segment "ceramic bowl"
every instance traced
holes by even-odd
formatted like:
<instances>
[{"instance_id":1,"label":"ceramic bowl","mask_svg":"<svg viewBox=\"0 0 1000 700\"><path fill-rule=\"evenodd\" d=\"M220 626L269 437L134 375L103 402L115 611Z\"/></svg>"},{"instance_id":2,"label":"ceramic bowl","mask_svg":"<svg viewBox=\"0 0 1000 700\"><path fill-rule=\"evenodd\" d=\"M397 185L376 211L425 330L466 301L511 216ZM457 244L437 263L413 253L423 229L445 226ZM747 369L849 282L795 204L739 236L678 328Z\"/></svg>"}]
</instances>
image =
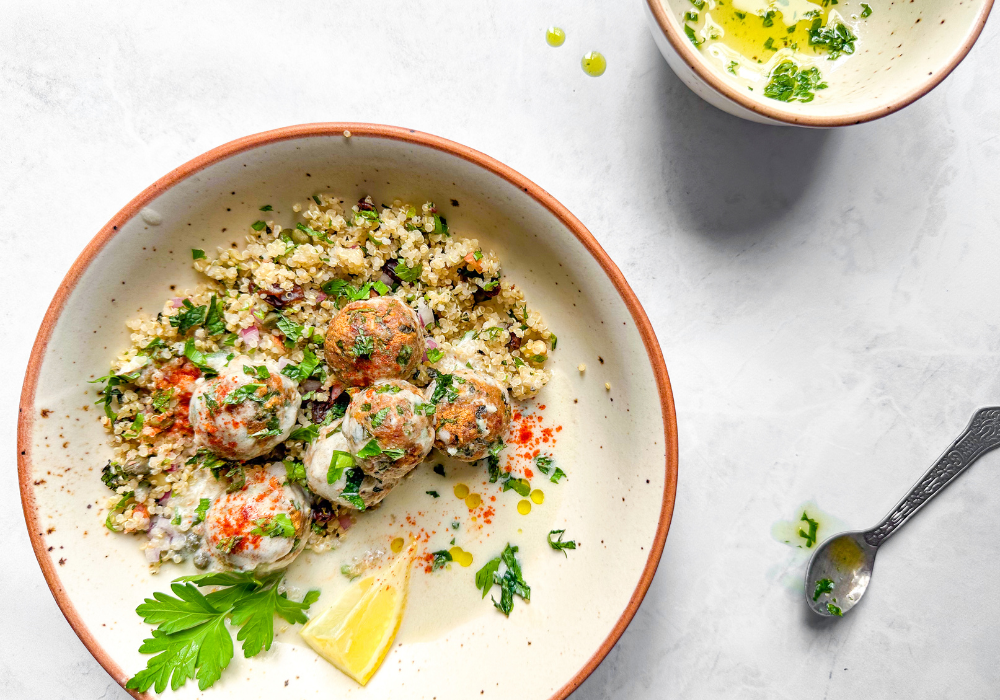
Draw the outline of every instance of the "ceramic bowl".
<instances>
[{"instance_id":1,"label":"ceramic bowl","mask_svg":"<svg viewBox=\"0 0 1000 700\"><path fill-rule=\"evenodd\" d=\"M412 576L409 605L395 644L382 668L363 689L317 656L292 629L279 628L273 649L247 661L238 654L220 681L203 694L190 682L174 697L270 698L293 687L296 697L348 697L376 699L563 698L582 682L613 646L637 610L655 572L671 518L677 479L676 425L668 375L651 325L622 275L584 226L540 187L495 160L445 139L399 128L358 124L314 124L287 128L243 138L202 155L154 183L115 215L87 246L62 283L44 319L26 372L18 430L20 485L27 525L36 555L55 598L78 636L120 684L146 665L137 648L149 630L133 611L138 603L189 569L166 564L158 575L150 574L135 538L111 533L102 525L108 494L98 476L109 455L90 379L105 374L114 355L129 342L125 321L139 313L159 310L164 300L197 283L189 251L239 243L262 203L273 203L278 221L292 220L291 204L318 192L336 193L350 202L369 193L376 200L437 201L453 231L498 252L505 269L560 339L550 364L554 377L538 398L518 410L541 412L550 427L561 426L553 453L570 476L559 484L543 483L547 498L527 516L516 515L517 497L494 486L498 513L515 526L467 543L475 563ZM375 510L360 517L339 549L322 554L306 552L292 566L287 577L294 590L317 586L324 591L314 610L330 605L347 583L338 566L370 547L385 546L417 497L446 516L463 505L451 495L452 482L480 478L473 467L451 465L446 479L422 467ZM509 541L518 545L532 597L506 618L475 590L474 573ZM548 547L544 534L559 527L582 545L567 556ZM427 489L437 489L443 497L431 501Z\"/></svg>"},{"instance_id":2,"label":"ceramic bowl","mask_svg":"<svg viewBox=\"0 0 1000 700\"><path fill-rule=\"evenodd\" d=\"M695 9L690 0L641 0L654 40L672 69L688 87L709 103L733 115L756 122L811 127L832 127L860 123L886 116L914 102L939 84L963 59L979 37L994 0L901 0L897 2L868 1L873 13L862 22L854 55L830 62L824 60L817 63L829 87L818 92L812 102L782 102L762 96L762 83L753 91L726 70L725 60L693 45L684 32L684 14ZM861 0L841 0L836 9L845 17L862 12Z\"/></svg>"}]
</instances>

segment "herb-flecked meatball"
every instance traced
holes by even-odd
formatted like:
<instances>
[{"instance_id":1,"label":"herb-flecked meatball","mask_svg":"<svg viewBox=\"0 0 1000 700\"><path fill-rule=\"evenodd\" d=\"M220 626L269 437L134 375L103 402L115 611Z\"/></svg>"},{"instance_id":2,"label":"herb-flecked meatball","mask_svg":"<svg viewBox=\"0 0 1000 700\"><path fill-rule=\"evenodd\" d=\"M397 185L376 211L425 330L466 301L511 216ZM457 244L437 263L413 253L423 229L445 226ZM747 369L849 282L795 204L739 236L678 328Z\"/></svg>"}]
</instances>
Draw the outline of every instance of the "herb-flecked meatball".
<instances>
[{"instance_id":1,"label":"herb-flecked meatball","mask_svg":"<svg viewBox=\"0 0 1000 700\"><path fill-rule=\"evenodd\" d=\"M356 464L346 437L341 429L342 421L338 421L322 429L319 435L310 446L304 458L308 485L310 490L335 504L361 510L378 504L398 482L398 480L381 480L365 474Z\"/></svg>"},{"instance_id":2,"label":"herb-flecked meatball","mask_svg":"<svg viewBox=\"0 0 1000 700\"><path fill-rule=\"evenodd\" d=\"M383 480L398 480L426 457L433 445L434 431L432 420L426 413L430 407L424 401L420 389L403 380L381 380L354 395L347 409L342 428L352 455L365 473Z\"/></svg>"},{"instance_id":3,"label":"herb-flecked meatball","mask_svg":"<svg viewBox=\"0 0 1000 700\"><path fill-rule=\"evenodd\" d=\"M325 355L332 372L344 386L366 386L379 379L409 378L414 373L422 360L425 350L422 328L414 310L392 295L349 303L330 322L325 338Z\"/></svg>"},{"instance_id":4,"label":"herb-flecked meatball","mask_svg":"<svg viewBox=\"0 0 1000 700\"><path fill-rule=\"evenodd\" d=\"M492 445L502 439L509 425L512 412L510 400L506 389L492 377L483 373L466 370L457 370L451 374L439 374L427 388L428 402L435 404L434 422L436 431L435 446L450 456L463 461L476 461L487 456Z\"/></svg>"},{"instance_id":5,"label":"herb-flecked meatball","mask_svg":"<svg viewBox=\"0 0 1000 700\"><path fill-rule=\"evenodd\" d=\"M267 453L287 438L295 424L302 399L293 381L279 373L274 362L255 362L245 357L234 359L216 378L198 383L192 395L189 412L197 443L223 458L231 460L249 460Z\"/></svg>"},{"instance_id":6,"label":"herb-flecked meatball","mask_svg":"<svg viewBox=\"0 0 1000 700\"><path fill-rule=\"evenodd\" d=\"M223 569L264 572L287 567L304 546L311 520L311 509L301 488L294 484L285 483L285 470L280 461L268 468L260 467L246 470L244 484L236 491L220 495L210 506L205 517L205 537L203 545L209 554Z\"/></svg>"}]
</instances>

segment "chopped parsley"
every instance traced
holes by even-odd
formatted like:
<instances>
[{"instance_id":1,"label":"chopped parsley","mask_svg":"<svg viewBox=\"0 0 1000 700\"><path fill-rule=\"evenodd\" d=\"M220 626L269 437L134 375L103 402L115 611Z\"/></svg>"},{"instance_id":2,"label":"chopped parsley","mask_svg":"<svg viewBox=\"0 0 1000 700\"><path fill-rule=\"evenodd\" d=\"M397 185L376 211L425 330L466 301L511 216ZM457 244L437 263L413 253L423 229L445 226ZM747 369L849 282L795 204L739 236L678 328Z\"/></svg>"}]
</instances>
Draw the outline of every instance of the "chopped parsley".
<instances>
[{"instance_id":1,"label":"chopped parsley","mask_svg":"<svg viewBox=\"0 0 1000 700\"><path fill-rule=\"evenodd\" d=\"M258 232L262 230L266 227L266 222L259 220L250 225L252 229Z\"/></svg>"},{"instance_id":2,"label":"chopped parsley","mask_svg":"<svg viewBox=\"0 0 1000 700\"><path fill-rule=\"evenodd\" d=\"M144 422L144 414L139 412L135 417L129 427L121 434L124 439L134 439L139 437L142 431Z\"/></svg>"},{"instance_id":3,"label":"chopped parsley","mask_svg":"<svg viewBox=\"0 0 1000 700\"><path fill-rule=\"evenodd\" d=\"M437 214L433 214L434 226L433 234L448 236L450 235L446 219Z\"/></svg>"},{"instance_id":4,"label":"chopped parsley","mask_svg":"<svg viewBox=\"0 0 1000 700\"><path fill-rule=\"evenodd\" d=\"M809 45L825 48L829 52L828 60L834 60L842 54L853 54L855 50L854 42L858 39L844 23L838 22L832 26L828 24L823 27L821 17L815 17L809 29Z\"/></svg>"},{"instance_id":5,"label":"chopped parsley","mask_svg":"<svg viewBox=\"0 0 1000 700\"><path fill-rule=\"evenodd\" d=\"M814 66L801 70L794 62L786 60L777 65L771 72L769 81L764 90L764 95L769 98L786 102L811 102L815 97L814 91L829 87L822 79L818 69Z\"/></svg>"},{"instance_id":6,"label":"chopped parsley","mask_svg":"<svg viewBox=\"0 0 1000 700\"><path fill-rule=\"evenodd\" d=\"M190 299L183 299L179 312L175 315L168 318L171 326L176 328L181 335L185 334L193 328L202 325L205 321L208 307L206 305L194 306Z\"/></svg>"},{"instance_id":7,"label":"chopped parsley","mask_svg":"<svg viewBox=\"0 0 1000 700\"><path fill-rule=\"evenodd\" d=\"M557 551L561 551L566 555L565 550L575 550L577 545L575 541L571 540L563 542L563 538L565 531L564 529L550 531L547 536L547 541L550 547ZM558 535L557 539L553 540L553 535Z\"/></svg>"},{"instance_id":8,"label":"chopped parsley","mask_svg":"<svg viewBox=\"0 0 1000 700\"><path fill-rule=\"evenodd\" d=\"M117 414L113 411L112 407L115 401L121 399L125 396L119 387L124 383L130 383L138 379L139 371L117 376L113 370L107 375L90 381L89 383L103 383L106 385L98 391L99 398L96 404L103 404L106 416L112 421L117 420Z\"/></svg>"},{"instance_id":9,"label":"chopped parsley","mask_svg":"<svg viewBox=\"0 0 1000 700\"><path fill-rule=\"evenodd\" d=\"M243 373L252 377L263 379L267 379L271 376L269 371L266 366L243 365Z\"/></svg>"},{"instance_id":10,"label":"chopped parsley","mask_svg":"<svg viewBox=\"0 0 1000 700\"><path fill-rule=\"evenodd\" d=\"M209 335L219 335L226 332L226 327L223 315L223 310L222 303L213 295L210 300L204 324L204 328Z\"/></svg>"},{"instance_id":11,"label":"chopped parsley","mask_svg":"<svg viewBox=\"0 0 1000 700\"><path fill-rule=\"evenodd\" d=\"M223 401L223 405L229 405L238 404L248 400L252 400L256 402L262 402L263 397L256 396L259 389L263 389L265 385L259 384L247 384L239 387L229 393Z\"/></svg>"},{"instance_id":12,"label":"chopped parsley","mask_svg":"<svg viewBox=\"0 0 1000 700\"><path fill-rule=\"evenodd\" d=\"M335 450L332 455L326 478L328 484L334 484L340 480L346 470L354 467L355 462L350 453L339 450Z\"/></svg>"},{"instance_id":13,"label":"chopped parsley","mask_svg":"<svg viewBox=\"0 0 1000 700\"><path fill-rule=\"evenodd\" d=\"M289 516L284 513L278 513L273 519L263 518L254 520L253 523L256 527L250 530L250 534L255 535L261 535L273 538L292 538L295 534L295 529Z\"/></svg>"},{"instance_id":14,"label":"chopped parsley","mask_svg":"<svg viewBox=\"0 0 1000 700\"><path fill-rule=\"evenodd\" d=\"M434 473L438 474L443 477L446 476L445 471L443 464L436 464L433 469Z\"/></svg>"},{"instance_id":15,"label":"chopped parsley","mask_svg":"<svg viewBox=\"0 0 1000 700\"><path fill-rule=\"evenodd\" d=\"M286 478L288 482L306 483L307 475L305 467L303 463L292 459L287 459L283 461L286 472Z\"/></svg>"},{"instance_id":16,"label":"chopped parsley","mask_svg":"<svg viewBox=\"0 0 1000 700\"><path fill-rule=\"evenodd\" d=\"M289 439L294 440L299 440L310 443L318 437L320 426L313 424L309 425L295 428L289 435Z\"/></svg>"},{"instance_id":17,"label":"chopped parsley","mask_svg":"<svg viewBox=\"0 0 1000 700\"><path fill-rule=\"evenodd\" d=\"M195 525L204 521L208 510L211 504L211 500L208 498L200 498L199 503L195 511L195 516L193 522Z\"/></svg>"},{"instance_id":18,"label":"chopped parsley","mask_svg":"<svg viewBox=\"0 0 1000 700\"><path fill-rule=\"evenodd\" d=\"M196 348L195 342L194 338L188 338L184 347L184 356L200 369L206 377L213 376L217 373L215 369L207 364L207 359L204 353Z\"/></svg>"},{"instance_id":19,"label":"chopped parsley","mask_svg":"<svg viewBox=\"0 0 1000 700\"><path fill-rule=\"evenodd\" d=\"M174 394L175 389L171 388L166 390L157 390L152 397L152 406L155 412L159 413L163 413L168 406Z\"/></svg>"},{"instance_id":20,"label":"chopped parsley","mask_svg":"<svg viewBox=\"0 0 1000 700\"><path fill-rule=\"evenodd\" d=\"M389 407L385 407L374 413L369 415L370 424L374 428L380 427L384 422L390 411Z\"/></svg>"},{"instance_id":21,"label":"chopped parsley","mask_svg":"<svg viewBox=\"0 0 1000 700\"><path fill-rule=\"evenodd\" d=\"M537 469L543 474L547 475L551 472L553 459L551 456L545 455L540 455L534 458L535 464Z\"/></svg>"},{"instance_id":22,"label":"chopped parsley","mask_svg":"<svg viewBox=\"0 0 1000 700\"><path fill-rule=\"evenodd\" d=\"M500 556L489 561L476 574L475 581L477 589L481 590L483 599L495 584L501 587L501 597L499 602L491 598L495 607L508 617L513 607L513 596L517 595L526 602L530 602L530 588L523 579L521 567L515 556L518 550L518 546L513 546L508 543ZM506 569L500 574L501 565Z\"/></svg>"},{"instance_id":23,"label":"chopped parsley","mask_svg":"<svg viewBox=\"0 0 1000 700\"><path fill-rule=\"evenodd\" d=\"M304 326L298 324L288 319L280 314L277 323L278 328L285 336L288 343L294 345L300 338L304 330Z\"/></svg>"},{"instance_id":24,"label":"chopped parsley","mask_svg":"<svg viewBox=\"0 0 1000 700\"><path fill-rule=\"evenodd\" d=\"M800 528L798 531L798 535L806 540L806 547L810 548L816 543L817 539L818 522L810 518L805 511L799 520L808 523L808 531Z\"/></svg>"},{"instance_id":25,"label":"chopped parsley","mask_svg":"<svg viewBox=\"0 0 1000 700\"><path fill-rule=\"evenodd\" d=\"M815 588L812 600L816 602L822 594L832 592L834 587L834 582L828 578L824 578L816 581Z\"/></svg>"},{"instance_id":26,"label":"chopped parsley","mask_svg":"<svg viewBox=\"0 0 1000 700\"><path fill-rule=\"evenodd\" d=\"M568 478L565 472L559 467L555 467L553 472L550 478L550 482L555 483L559 483L560 479L564 478Z\"/></svg>"},{"instance_id":27,"label":"chopped parsley","mask_svg":"<svg viewBox=\"0 0 1000 700\"><path fill-rule=\"evenodd\" d=\"M259 577L251 573L228 572L203 574L176 579L170 586L174 596L158 592L135 609L146 623L158 626L139 648L140 653L157 655L149 659L146 667L128 680L125 688L143 693L153 687L159 695L169 686L176 691L190 679L196 679L200 690L204 691L215 683L232 660L235 647L226 620L239 629L237 640L241 642L244 656L250 658L272 647L275 614L291 624L308 622L305 612L319 597L319 590L308 591L301 602L290 601L278 588L284 572L280 571ZM201 586L222 587L205 596L197 588Z\"/></svg>"},{"instance_id":28,"label":"chopped parsley","mask_svg":"<svg viewBox=\"0 0 1000 700\"><path fill-rule=\"evenodd\" d=\"M701 45L704 41L699 40L696 35L694 29L690 25L686 24L684 26L684 31L686 35L693 44L697 47Z\"/></svg>"},{"instance_id":29,"label":"chopped parsley","mask_svg":"<svg viewBox=\"0 0 1000 700\"><path fill-rule=\"evenodd\" d=\"M444 400L449 403L452 403L458 399L457 391L453 387L454 379L454 375L450 374L438 374L435 380L434 390L430 398L431 403L437 404Z\"/></svg>"},{"instance_id":30,"label":"chopped parsley","mask_svg":"<svg viewBox=\"0 0 1000 700\"><path fill-rule=\"evenodd\" d=\"M400 349L395 362L402 367L406 367L412 356L413 351L411 347L407 345L403 345Z\"/></svg>"},{"instance_id":31,"label":"chopped parsley","mask_svg":"<svg viewBox=\"0 0 1000 700\"><path fill-rule=\"evenodd\" d=\"M397 258L393 274L403 282L413 283L420 278L422 271L422 264L418 264L411 268L406 265L402 258Z\"/></svg>"},{"instance_id":32,"label":"chopped parsley","mask_svg":"<svg viewBox=\"0 0 1000 700\"><path fill-rule=\"evenodd\" d=\"M364 501L360 495L360 488L365 476L361 468L356 467L347 470L346 484L341 493L340 498L348 502L355 508L362 511L366 509Z\"/></svg>"},{"instance_id":33,"label":"chopped parsley","mask_svg":"<svg viewBox=\"0 0 1000 700\"><path fill-rule=\"evenodd\" d=\"M389 449L383 450L375 439L371 439L356 455L360 458L365 458L383 455L392 461L396 461L405 455L406 451L402 449Z\"/></svg>"},{"instance_id":34,"label":"chopped parsley","mask_svg":"<svg viewBox=\"0 0 1000 700\"><path fill-rule=\"evenodd\" d=\"M267 212L273 211L273 206L268 204L263 206L258 210L262 211Z\"/></svg>"},{"instance_id":35,"label":"chopped parsley","mask_svg":"<svg viewBox=\"0 0 1000 700\"><path fill-rule=\"evenodd\" d=\"M430 363L436 363L443 357L443 353L440 349L432 348L426 351L427 356Z\"/></svg>"},{"instance_id":36,"label":"chopped parsley","mask_svg":"<svg viewBox=\"0 0 1000 700\"><path fill-rule=\"evenodd\" d=\"M827 609L830 614L834 616L843 617L843 612L841 608L833 603L827 603Z\"/></svg>"},{"instance_id":37,"label":"chopped parsley","mask_svg":"<svg viewBox=\"0 0 1000 700\"><path fill-rule=\"evenodd\" d=\"M445 550L441 550L432 553L433 558L432 565L432 571L435 571L443 567L448 563L453 561L453 558L449 551Z\"/></svg>"},{"instance_id":38,"label":"chopped parsley","mask_svg":"<svg viewBox=\"0 0 1000 700\"><path fill-rule=\"evenodd\" d=\"M417 403L414 408L414 412L419 415L431 416L436 413L436 406L431 403Z\"/></svg>"},{"instance_id":39,"label":"chopped parsley","mask_svg":"<svg viewBox=\"0 0 1000 700\"><path fill-rule=\"evenodd\" d=\"M191 251L193 260L203 259L206 258L205 250L197 249L192 248Z\"/></svg>"},{"instance_id":40,"label":"chopped parsley","mask_svg":"<svg viewBox=\"0 0 1000 700\"><path fill-rule=\"evenodd\" d=\"M359 333L356 337L351 352L355 358L360 359L365 358L370 359L375 350L374 343L374 338L363 333Z\"/></svg>"},{"instance_id":41,"label":"chopped parsley","mask_svg":"<svg viewBox=\"0 0 1000 700\"><path fill-rule=\"evenodd\" d=\"M297 382L302 382L309 378L316 370L320 364L319 358L308 347L303 350L303 361L297 365L293 364L286 365L281 371L282 374Z\"/></svg>"},{"instance_id":42,"label":"chopped parsley","mask_svg":"<svg viewBox=\"0 0 1000 700\"><path fill-rule=\"evenodd\" d=\"M522 478L515 477L509 472L504 475L505 479L502 486L502 491L514 490L518 494L523 497L527 497L530 492L530 485L528 481Z\"/></svg>"},{"instance_id":43,"label":"chopped parsley","mask_svg":"<svg viewBox=\"0 0 1000 700\"><path fill-rule=\"evenodd\" d=\"M866 18L870 16L873 11L870 5L866 3L861 3L862 11L859 16L862 18Z\"/></svg>"},{"instance_id":44,"label":"chopped parsley","mask_svg":"<svg viewBox=\"0 0 1000 700\"><path fill-rule=\"evenodd\" d=\"M426 494L431 496L434 498L438 498L441 496L440 495L437 491L433 490L428 490L430 491L425 491Z\"/></svg>"}]
</instances>

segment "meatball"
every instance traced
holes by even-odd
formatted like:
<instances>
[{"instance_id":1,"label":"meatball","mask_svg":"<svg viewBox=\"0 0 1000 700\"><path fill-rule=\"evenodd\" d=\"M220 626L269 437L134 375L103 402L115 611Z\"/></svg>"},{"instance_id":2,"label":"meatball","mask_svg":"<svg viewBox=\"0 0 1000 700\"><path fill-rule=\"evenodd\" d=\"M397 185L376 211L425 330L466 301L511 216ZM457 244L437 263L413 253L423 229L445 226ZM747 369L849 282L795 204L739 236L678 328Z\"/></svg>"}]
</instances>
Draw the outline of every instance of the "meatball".
<instances>
[{"instance_id":1,"label":"meatball","mask_svg":"<svg viewBox=\"0 0 1000 700\"><path fill-rule=\"evenodd\" d=\"M360 391L352 398L343 421L342 430L355 460L365 473L383 480L398 480L427 456L433 444L434 430L431 419L425 412L431 407L426 404L418 388L402 380L379 380L372 386Z\"/></svg>"},{"instance_id":2,"label":"meatball","mask_svg":"<svg viewBox=\"0 0 1000 700\"><path fill-rule=\"evenodd\" d=\"M285 483L285 467L279 462L268 468L259 467L247 470L245 483L239 490L219 496L208 509L205 519L203 547L223 569L264 572L280 569L289 565L304 547L311 520L311 510L302 489L293 483Z\"/></svg>"},{"instance_id":3,"label":"meatball","mask_svg":"<svg viewBox=\"0 0 1000 700\"><path fill-rule=\"evenodd\" d=\"M473 462L486 457L492 445L502 439L510 422L512 410L507 390L492 377L483 373L466 370L457 370L451 374L439 374L427 388L428 402L435 404L434 420L436 433L435 446L450 456L463 461Z\"/></svg>"},{"instance_id":4,"label":"meatball","mask_svg":"<svg viewBox=\"0 0 1000 700\"><path fill-rule=\"evenodd\" d=\"M319 436L310 446L304 458L308 486L315 493L338 505L361 510L378 504L398 482L398 480L383 480L367 475L356 465L347 440L341 429L342 421L337 421L322 429Z\"/></svg>"},{"instance_id":5,"label":"meatball","mask_svg":"<svg viewBox=\"0 0 1000 700\"><path fill-rule=\"evenodd\" d=\"M325 356L334 376L345 386L366 386L379 379L407 378L413 375L422 360L425 350L422 328L414 310L395 297L386 296L350 303L341 310L330 323L325 338Z\"/></svg>"},{"instance_id":6,"label":"meatball","mask_svg":"<svg viewBox=\"0 0 1000 700\"><path fill-rule=\"evenodd\" d=\"M274 362L254 362L245 356L234 360L214 379L198 383L192 395L189 412L197 443L223 458L233 460L248 460L267 453L287 438L296 423L301 397L293 381L279 373Z\"/></svg>"}]
</instances>

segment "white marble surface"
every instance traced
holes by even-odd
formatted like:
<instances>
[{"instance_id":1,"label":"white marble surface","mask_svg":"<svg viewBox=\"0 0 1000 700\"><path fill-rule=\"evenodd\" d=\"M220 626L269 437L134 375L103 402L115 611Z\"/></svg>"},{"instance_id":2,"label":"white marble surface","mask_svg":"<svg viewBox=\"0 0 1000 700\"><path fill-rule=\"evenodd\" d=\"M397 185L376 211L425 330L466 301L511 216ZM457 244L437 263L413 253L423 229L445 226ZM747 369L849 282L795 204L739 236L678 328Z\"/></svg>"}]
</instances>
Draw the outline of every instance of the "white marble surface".
<instances>
[{"instance_id":1,"label":"white marble surface","mask_svg":"<svg viewBox=\"0 0 1000 700\"><path fill-rule=\"evenodd\" d=\"M813 618L785 581L802 570L794 551L771 538L770 527L809 499L851 526L868 526L891 506L965 424L976 406L1000 404L1000 186L1000 93L996 88L1000 27L994 19L966 61L932 94L894 117L828 133L752 125L711 109L680 84L657 53L635 1L473 3L462 0L403 2L127 2L43 4L6 0L0 30L0 244L8 268L0 316L8 334L0 355L11 376L2 387L2 445L9 462L0 482L0 527L9 543L0 578L5 610L0 645L0 698L127 698L87 653L51 599L29 547L17 493L14 461L16 405L30 345L48 301L72 260L103 223L142 188L175 166L231 138L279 126L324 119L394 123L446 136L495 156L545 187L582 219L621 267L655 324L673 380L680 430L680 483L674 520L656 579L629 630L575 698L842 698L857 690L875 698L995 697L1000 683L1000 577L1000 453L986 457L884 547L867 599L845 619L827 623ZM579 57L595 48L607 55L609 70L598 80L582 74ZM552 50L542 38L549 23L567 30L566 45Z\"/></svg>"}]
</instances>

